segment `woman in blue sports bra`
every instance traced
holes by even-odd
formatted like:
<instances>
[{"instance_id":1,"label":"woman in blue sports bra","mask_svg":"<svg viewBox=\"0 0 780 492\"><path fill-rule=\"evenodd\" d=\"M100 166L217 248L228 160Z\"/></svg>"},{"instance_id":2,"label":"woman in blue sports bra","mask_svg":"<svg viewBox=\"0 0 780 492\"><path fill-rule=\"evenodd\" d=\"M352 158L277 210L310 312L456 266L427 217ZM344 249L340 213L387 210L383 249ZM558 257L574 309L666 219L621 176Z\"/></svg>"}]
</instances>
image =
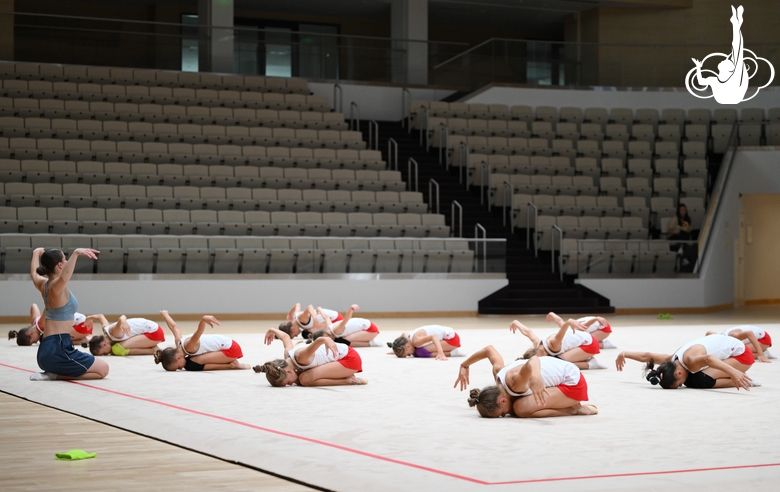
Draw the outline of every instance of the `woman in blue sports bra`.
<instances>
[{"instance_id":1,"label":"woman in blue sports bra","mask_svg":"<svg viewBox=\"0 0 780 492\"><path fill-rule=\"evenodd\" d=\"M106 362L73 347L70 333L73 323L74 315L78 308L78 302L67 286L75 268L77 257L82 256L96 260L98 251L86 248L76 249L67 261L62 250L38 248L33 252L30 275L35 286L42 294L45 306L45 320L44 333L39 345L37 357L38 365L44 371L32 375L29 379L37 381L45 380L102 379L108 374L109 368Z\"/></svg>"}]
</instances>

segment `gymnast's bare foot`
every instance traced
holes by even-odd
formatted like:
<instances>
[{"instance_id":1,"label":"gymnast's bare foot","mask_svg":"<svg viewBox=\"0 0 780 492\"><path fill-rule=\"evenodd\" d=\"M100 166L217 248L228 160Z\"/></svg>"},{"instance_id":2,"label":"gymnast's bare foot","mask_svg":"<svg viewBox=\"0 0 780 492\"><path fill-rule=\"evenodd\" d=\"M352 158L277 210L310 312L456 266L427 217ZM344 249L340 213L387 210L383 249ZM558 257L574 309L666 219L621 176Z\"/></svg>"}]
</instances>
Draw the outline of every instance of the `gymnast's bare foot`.
<instances>
[{"instance_id":1,"label":"gymnast's bare foot","mask_svg":"<svg viewBox=\"0 0 780 492\"><path fill-rule=\"evenodd\" d=\"M594 415L598 414L598 410L595 405L589 404L583 405L581 404L575 407L574 406L575 411L574 415Z\"/></svg>"},{"instance_id":2,"label":"gymnast's bare foot","mask_svg":"<svg viewBox=\"0 0 780 492\"><path fill-rule=\"evenodd\" d=\"M236 360L235 360L230 363L232 369L245 370L251 369L251 365L249 364L240 363Z\"/></svg>"},{"instance_id":3,"label":"gymnast's bare foot","mask_svg":"<svg viewBox=\"0 0 780 492\"><path fill-rule=\"evenodd\" d=\"M359 378L353 375L348 380L350 385L364 385L368 384L368 383L367 379L361 378Z\"/></svg>"}]
</instances>

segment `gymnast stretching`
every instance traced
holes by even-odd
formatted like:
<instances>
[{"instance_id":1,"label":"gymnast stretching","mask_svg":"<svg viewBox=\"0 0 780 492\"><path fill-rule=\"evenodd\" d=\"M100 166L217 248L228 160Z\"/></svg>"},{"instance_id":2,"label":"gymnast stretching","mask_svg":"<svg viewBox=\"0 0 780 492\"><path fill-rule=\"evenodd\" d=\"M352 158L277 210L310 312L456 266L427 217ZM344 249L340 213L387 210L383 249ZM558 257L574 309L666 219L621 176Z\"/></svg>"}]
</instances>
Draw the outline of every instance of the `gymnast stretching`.
<instances>
[{"instance_id":1,"label":"gymnast stretching","mask_svg":"<svg viewBox=\"0 0 780 492\"><path fill-rule=\"evenodd\" d=\"M270 328L265 337L266 346L272 344L275 337L281 340L284 346L284 355L282 359L276 359L254 367L254 371L258 373L265 373L268 382L275 387L281 387L296 384L303 386L319 386L364 385L368 383L365 379L359 378L354 374L362 372L362 361L358 353L352 347L336 342L326 336L320 336L310 344L306 345L301 344L294 346L289 335L275 328Z\"/></svg>"},{"instance_id":2,"label":"gymnast stretching","mask_svg":"<svg viewBox=\"0 0 780 492\"><path fill-rule=\"evenodd\" d=\"M426 358L434 358L438 360L448 360L447 356L465 356L464 352L458 349L461 345L460 338L453 328L439 325L427 325L418 328L410 333L405 332L388 345L397 357L404 358L410 356Z\"/></svg>"},{"instance_id":3,"label":"gymnast stretching","mask_svg":"<svg viewBox=\"0 0 780 492\"><path fill-rule=\"evenodd\" d=\"M206 326L220 325L215 317L208 315L202 316L195 334L183 337L176 323L170 316L168 311L164 310L160 313L174 337L175 341L175 347L170 347L163 350L156 350L154 354L154 360L156 364L161 364L166 371L175 371L181 369L189 371L233 370L250 369L249 364L242 364L236 361L244 355L238 343L226 336L214 334L204 334Z\"/></svg>"},{"instance_id":4,"label":"gymnast stretching","mask_svg":"<svg viewBox=\"0 0 780 492\"><path fill-rule=\"evenodd\" d=\"M111 354L119 356L136 355L152 355L156 353L158 344L165 341L164 331L156 322L143 318L128 318L124 315L120 316L117 322L110 324L103 314L92 315L101 325L105 335L93 336L89 342L90 352L94 355L106 355Z\"/></svg>"},{"instance_id":5,"label":"gymnast stretching","mask_svg":"<svg viewBox=\"0 0 780 492\"><path fill-rule=\"evenodd\" d=\"M337 322L332 322L330 318L325 311L320 308L315 309L317 313L324 321L324 330L321 330L328 336L338 342L347 344L353 347L378 347L383 345L374 340L379 333L379 331L375 324L369 320L364 318L352 318L354 312L359 310L358 304L353 304L344 315L343 319ZM313 331L305 329L300 332L304 338L309 338Z\"/></svg>"},{"instance_id":6,"label":"gymnast stretching","mask_svg":"<svg viewBox=\"0 0 780 492\"><path fill-rule=\"evenodd\" d=\"M565 322L552 312L547 315L547 321L556 322L559 326L559 331L543 340L538 337L533 331L517 320L513 321L510 325L510 330L514 333L519 331L532 342L532 348L528 349L523 356L525 360L535 355L540 357L551 356L574 363L580 370L593 369L606 369L604 365L600 364L594 356L600 353L599 345L594 336L587 332L587 328L576 320L570 319ZM593 323L598 320L594 317L589 323Z\"/></svg>"},{"instance_id":7,"label":"gymnast stretching","mask_svg":"<svg viewBox=\"0 0 780 492\"><path fill-rule=\"evenodd\" d=\"M299 302L289 310L287 317L287 321L280 324L278 329L287 334L293 339L300 334L302 330L315 331L324 327L324 316L318 314L312 305L307 306L303 311ZM334 323L343 319L342 315L336 311L321 308L322 312L326 313L328 318Z\"/></svg>"},{"instance_id":8,"label":"gymnast stretching","mask_svg":"<svg viewBox=\"0 0 780 492\"><path fill-rule=\"evenodd\" d=\"M653 385L659 385L665 389L675 389L683 385L692 388L706 389L711 388L743 388L748 391L751 386L761 386L758 381L749 377L744 373L754 364L753 354L741 340L720 334L714 334L688 342L671 355L646 352L621 352L616 360L617 371L623 371L627 358L646 363L645 377ZM661 365L655 367L656 362Z\"/></svg>"},{"instance_id":9,"label":"gymnast stretching","mask_svg":"<svg viewBox=\"0 0 780 492\"><path fill-rule=\"evenodd\" d=\"M724 330L721 334L739 339L744 342L749 349L753 352L755 357L761 362L769 363L771 358L777 358L767 350L772 346L772 341L770 335L763 329L759 327L751 325L741 325ZM705 334L708 336L718 333L713 331L709 331Z\"/></svg>"},{"instance_id":10,"label":"gymnast stretching","mask_svg":"<svg viewBox=\"0 0 780 492\"><path fill-rule=\"evenodd\" d=\"M66 261L62 250L38 248L33 251L30 275L35 287L41 292L45 307L45 317L44 332L38 348L37 361L43 372L32 374L30 380L81 380L102 379L109 373L109 367L107 363L73 347L71 334L78 305L78 301L68 288L68 283L73 273L78 257L83 256L96 260L99 252L93 249L77 248Z\"/></svg>"},{"instance_id":11,"label":"gymnast stretching","mask_svg":"<svg viewBox=\"0 0 780 492\"><path fill-rule=\"evenodd\" d=\"M9 331L8 338L11 339L16 338L18 346L29 346L39 342L44 332L45 324L45 316L42 317L37 304L32 304L30 310L30 326L23 328L18 331L14 330ZM86 337L92 333L93 327L91 318L81 313L75 312L74 319L70 332L72 342L79 343L86 341Z\"/></svg>"},{"instance_id":12,"label":"gymnast stretching","mask_svg":"<svg viewBox=\"0 0 780 492\"><path fill-rule=\"evenodd\" d=\"M487 358L491 364L496 384L482 389L471 389L468 401L470 407L475 406L482 417L493 418L509 415L525 418L535 418L577 415L594 415L598 413L596 405L584 405L580 402L588 400L587 385L584 377L575 365L557 358L532 356L529 360L517 360L507 365L496 349L491 345L476 352L467 358L461 365L454 387L460 386L461 392L469 386L469 367L479 361Z\"/></svg>"}]
</instances>

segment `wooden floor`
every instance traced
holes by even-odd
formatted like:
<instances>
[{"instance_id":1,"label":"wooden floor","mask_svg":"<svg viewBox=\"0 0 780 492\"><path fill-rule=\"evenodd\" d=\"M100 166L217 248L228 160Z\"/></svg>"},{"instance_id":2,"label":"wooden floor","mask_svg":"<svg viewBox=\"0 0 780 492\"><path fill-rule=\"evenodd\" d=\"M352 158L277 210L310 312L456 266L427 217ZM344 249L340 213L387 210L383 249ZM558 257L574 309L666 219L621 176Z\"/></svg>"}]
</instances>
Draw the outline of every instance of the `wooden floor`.
<instances>
[{"instance_id":1,"label":"wooden floor","mask_svg":"<svg viewBox=\"0 0 780 492\"><path fill-rule=\"evenodd\" d=\"M0 393L0 457L3 467L0 489L4 491L57 491L149 490L178 491L211 490L252 491L257 490L287 492L309 491L313 489L247 468L229 463L30 402L4 393ZM55 453L66 452L72 449L80 449L98 454L94 459L70 462L55 460Z\"/></svg>"}]
</instances>

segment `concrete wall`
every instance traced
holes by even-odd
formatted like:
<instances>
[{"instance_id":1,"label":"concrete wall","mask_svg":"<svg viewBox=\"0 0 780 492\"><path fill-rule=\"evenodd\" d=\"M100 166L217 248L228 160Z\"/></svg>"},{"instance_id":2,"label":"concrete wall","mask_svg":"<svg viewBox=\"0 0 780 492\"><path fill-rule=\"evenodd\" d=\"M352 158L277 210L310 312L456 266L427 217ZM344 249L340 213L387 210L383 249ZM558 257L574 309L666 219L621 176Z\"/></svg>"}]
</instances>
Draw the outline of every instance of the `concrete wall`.
<instances>
[{"instance_id":1,"label":"concrete wall","mask_svg":"<svg viewBox=\"0 0 780 492\"><path fill-rule=\"evenodd\" d=\"M152 314L164 309L183 314L203 314L256 315L284 313L297 302L314 304L341 310L345 309L352 303L358 303L364 313L415 313L419 314L449 312L476 314L479 300L504 287L508 282L504 275L385 275L297 276L269 275L261 277L243 278L216 275L206 276L86 276L75 276L68 285L79 301L81 313ZM0 282L0 317L27 315L31 303L41 304L41 296L35 289L27 275L10 275Z\"/></svg>"},{"instance_id":2,"label":"concrete wall","mask_svg":"<svg viewBox=\"0 0 780 492\"><path fill-rule=\"evenodd\" d=\"M580 279L581 284L610 299L613 306L619 309L630 309L703 308L730 305L734 302L735 244L739 237L739 218L741 207L741 195L752 194L780 194L780 149L767 147L759 150L738 150L730 177L723 194L723 201L712 231L710 249L703 261L700 277L696 279Z\"/></svg>"},{"instance_id":3,"label":"concrete wall","mask_svg":"<svg viewBox=\"0 0 780 492\"><path fill-rule=\"evenodd\" d=\"M712 99L699 99L689 94L685 88L660 91L626 90L613 90L613 88L598 88L577 90L570 89L501 87L492 87L463 101L471 103L541 106L564 107L568 106L586 108L590 107L617 108L655 108L659 110L666 108L680 108L684 109L705 108L713 109L724 108ZM727 106L739 110L743 108L763 108L780 107L780 88L768 88L763 90L753 99L736 106Z\"/></svg>"}]
</instances>

